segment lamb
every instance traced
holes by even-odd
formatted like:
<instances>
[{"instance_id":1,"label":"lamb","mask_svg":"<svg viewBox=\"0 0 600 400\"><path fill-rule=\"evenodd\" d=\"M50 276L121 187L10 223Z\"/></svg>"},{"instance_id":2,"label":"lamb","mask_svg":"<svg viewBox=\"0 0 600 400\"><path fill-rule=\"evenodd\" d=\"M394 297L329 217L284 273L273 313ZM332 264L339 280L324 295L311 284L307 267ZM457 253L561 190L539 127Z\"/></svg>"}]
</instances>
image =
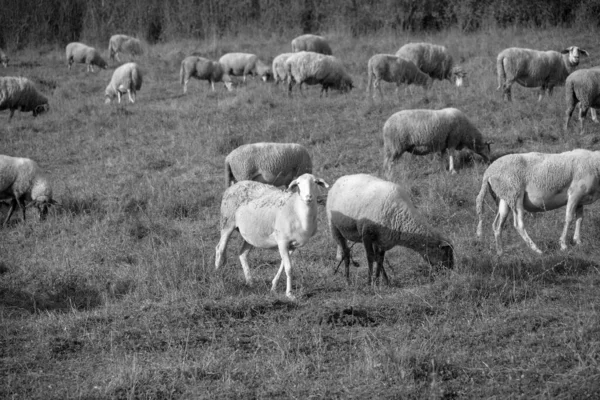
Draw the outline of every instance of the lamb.
<instances>
[{"instance_id":1,"label":"lamb","mask_svg":"<svg viewBox=\"0 0 600 400\"><path fill-rule=\"evenodd\" d=\"M141 89L143 77L142 78L142 73L136 63L130 62L122 65L115 69L110 82L106 88L105 93L106 99L105 103L110 103L116 96L118 99L118 103L120 103L122 94L127 93L131 103L135 103L136 91Z\"/></svg>"},{"instance_id":2,"label":"lamb","mask_svg":"<svg viewBox=\"0 0 600 400\"><path fill-rule=\"evenodd\" d=\"M255 54L245 53L227 53L218 60L222 64L226 74L233 76L243 76L243 81L246 82L247 75L258 76L265 82L271 79L272 73L269 67L260 60Z\"/></svg>"},{"instance_id":3,"label":"lamb","mask_svg":"<svg viewBox=\"0 0 600 400\"><path fill-rule=\"evenodd\" d=\"M477 235L480 239L482 235L483 202L488 190L498 205L498 211L492 226L494 233L498 256L503 253L501 235L509 210L512 211L514 227L531 249L538 253L542 253L526 232L523 221L523 211L542 212L557 209L566 205L567 209L565 223L560 239L561 250L567 250L567 232L575 215L575 229L573 239L576 244L581 244L580 230L583 218L583 206L591 204L600 198L600 152L580 149L555 154L541 153L536 152L506 155L494 161L484 173L481 189L476 200L476 210L479 220L477 228Z\"/></svg>"},{"instance_id":4,"label":"lamb","mask_svg":"<svg viewBox=\"0 0 600 400\"><path fill-rule=\"evenodd\" d=\"M288 76L285 64L286 60L294 53L282 53L274 58L272 64L272 70L274 81L277 86L280 82L287 82Z\"/></svg>"},{"instance_id":5,"label":"lamb","mask_svg":"<svg viewBox=\"0 0 600 400\"><path fill-rule=\"evenodd\" d=\"M302 94L302 84L305 83L310 85L321 84L322 88L320 94L322 96L323 92L328 93L329 88L333 88L343 92L347 92L353 88L353 82L343 65L341 61L333 56L311 52L301 51L290 56L285 63L288 76L288 91L291 96L293 84L298 82L300 91Z\"/></svg>"},{"instance_id":6,"label":"lamb","mask_svg":"<svg viewBox=\"0 0 600 400\"><path fill-rule=\"evenodd\" d=\"M424 73L412 62L393 55L383 54L377 54L370 58L368 62L368 93L370 94L372 86L379 90L380 95L383 99L383 94L380 85L381 80L388 82L393 82L397 84L396 93L398 95L399 84L406 83L407 85L414 84L422 86L426 89L433 83L428 75ZM372 96L375 98L375 94Z\"/></svg>"},{"instance_id":7,"label":"lamb","mask_svg":"<svg viewBox=\"0 0 600 400\"><path fill-rule=\"evenodd\" d=\"M402 58L413 62L420 70L428 75L433 79L442 80L447 80L454 83L458 87L462 86L466 77L466 73L461 66L455 65L453 58L446 47L429 43L409 43L404 45L397 51L395 55Z\"/></svg>"},{"instance_id":8,"label":"lamb","mask_svg":"<svg viewBox=\"0 0 600 400\"><path fill-rule=\"evenodd\" d=\"M579 115L580 127L580 133L583 134L584 130L583 126L584 120L588 110L591 107L593 121L598 123L595 109L600 107L600 68L593 68L591 69L584 69L578 70L570 74L566 79L565 88L566 101L567 107L564 126L564 131L568 131L568 124L577 103L580 103Z\"/></svg>"},{"instance_id":9,"label":"lamb","mask_svg":"<svg viewBox=\"0 0 600 400\"><path fill-rule=\"evenodd\" d=\"M372 276L372 264L376 264L376 280L381 270L385 280L389 285L389 280L383 266L385 252L396 246L401 246L417 251L431 266L440 263L449 268L453 267L453 249L450 240L430 226L411 201L408 193L397 184L366 174L344 175L334 183L328 194L326 205L326 213L331 233L338 246L338 258L344 259L346 277L349 281L350 250L347 245L347 240L354 242L363 242L367 256L369 283L373 283Z\"/></svg>"},{"instance_id":10,"label":"lamb","mask_svg":"<svg viewBox=\"0 0 600 400\"><path fill-rule=\"evenodd\" d=\"M87 72L93 72L93 66L95 65L103 69L107 69L108 66L106 62L101 56L99 51L94 48L78 42L71 42L66 47L66 58L69 71L74 62L87 64Z\"/></svg>"},{"instance_id":11,"label":"lamb","mask_svg":"<svg viewBox=\"0 0 600 400\"><path fill-rule=\"evenodd\" d=\"M232 82L230 77L225 72L222 65L218 62L215 62L199 56L188 56L181 62L180 77L180 81L183 86L183 93L187 93L187 86L191 77L201 80L206 80L211 85L213 93L215 91L214 82L223 82L228 91L232 91Z\"/></svg>"},{"instance_id":12,"label":"lamb","mask_svg":"<svg viewBox=\"0 0 600 400\"><path fill-rule=\"evenodd\" d=\"M523 48L508 48L500 52L497 57L498 90L503 89L503 98L512 101L511 90L512 83L516 82L525 87L540 87L538 102L542 100L545 91L551 97L554 87L563 85L568 75L574 71L578 65L580 56L589 56L588 52L576 46L572 46L559 52L555 51L541 51Z\"/></svg>"},{"instance_id":13,"label":"lamb","mask_svg":"<svg viewBox=\"0 0 600 400\"><path fill-rule=\"evenodd\" d=\"M0 111L10 109L9 122L12 118L16 109L22 112L27 112L32 111L34 117L43 112L47 111L49 107L48 103L48 99L37 90L33 82L26 78L22 77L0 77Z\"/></svg>"},{"instance_id":14,"label":"lamb","mask_svg":"<svg viewBox=\"0 0 600 400\"><path fill-rule=\"evenodd\" d=\"M40 221L46 218L49 205L57 204L52 197L52 190L51 183L41 170L36 162L27 158L22 158L0 155L0 201L10 200L10 208L2 226L6 226L14 211L16 205L22 212L23 221L26 221L26 207L33 206L38 208ZM26 206L26 202L30 203Z\"/></svg>"},{"instance_id":15,"label":"lamb","mask_svg":"<svg viewBox=\"0 0 600 400\"><path fill-rule=\"evenodd\" d=\"M291 299L296 299L292 293L292 268L290 256L295 249L306 244L317 231L317 186L330 187L325 181L310 174L304 174L291 182L286 192L261 182L241 181L230 187L224 193L221 205L221 239L216 247L215 266L217 270L225 264L227 243L234 230L238 230L243 239L243 244L238 255L248 285L253 285L247 257L253 247L272 249L278 248L282 261L281 265L272 282L272 291L275 292L280 275L285 268L287 279L286 296Z\"/></svg>"},{"instance_id":16,"label":"lamb","mask_svg":"<svg viewBox=\"0 0 600 400\"><path fill-rule=\"evenodd\" d=\"M455 151L466 148L478 154L488 163L490 158L490 143L484 141L481 133L469 120L463 112L454 108L446 108L439 110L433 110L417 109L400 111L392 115L385 123L383 129L384 151L384 160L383 167L389 180L392 173L392 164L406 151L418 155L424 155L433 152L439 152L443 155L449 149L449 172L455 174L453 155Z\"/></svg>"},{"instance_id":17,"label":"lamb","mask_svg":"<svg viewBox=\"0 0 600 400\"><path fill-rule=\"evenodd\" d=\"M8 66L9 59L2 49L0 49L0 63L4 66L2 67L7 68Z\"/></svg>"},{"instance_id":18,"label":"lamb","mask_svg":"<svg viewBox=\"0 0 600 400\"><path fill-rule=\"evenodd\" d=\"M108 49L110 61L115 59L120 63L119 53L128 53L133 56L142 55L143 53L143 49L141 43L138 39L125 35L121 34L117 34L110 37Z\"/></svg>"},{"instance_id":19,"label":"lamb","mask_svg":"<svg viewBox=\"0 0 600 400\"><path fill-rule=\"evenodd\" d=\"M306 34L297 37L292 40L292 52L308 51L322 54L327 55L332 55L332 51L329 44L325 38L321 36L310 34Z\"/></svg>"}]
</instances>

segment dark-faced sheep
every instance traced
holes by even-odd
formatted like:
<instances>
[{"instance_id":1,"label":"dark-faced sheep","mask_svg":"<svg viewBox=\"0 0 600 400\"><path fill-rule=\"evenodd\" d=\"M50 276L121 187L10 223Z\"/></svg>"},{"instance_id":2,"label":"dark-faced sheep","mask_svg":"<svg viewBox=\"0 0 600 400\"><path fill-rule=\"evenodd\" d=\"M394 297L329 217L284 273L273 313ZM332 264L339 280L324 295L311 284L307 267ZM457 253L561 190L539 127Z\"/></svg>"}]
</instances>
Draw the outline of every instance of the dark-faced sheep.
<instances>
[{"instance_id":1,"label":"dark-faced sheep","mask_svg":"<svg viewBox=\"0 0 600 400\"><path fill-rule=\"evenodd\" d=\"M326 39L322 36L315 35L311 34L304 34L293 39L291 44L292 48L292 52L308 51L322 54L327 55L332 55L332 51L330 46Z\"/></svg>"},{"instance_id":2,"label":"dark-faced sheep","mask_svg":"<svg viewBox=\"0 0 600 400\"><path fill-rule=\"evenodd\" d=\"M413 62L420 70L428 75L433 79L442 80L447 80L454 83L458 87L462 86L466 75L466 73L461 66L455 65L453 57L445 46L430 44L432 43L410 43L404 45L397 51L395 55L402 58Z\"/></svg>"}]
</instances>

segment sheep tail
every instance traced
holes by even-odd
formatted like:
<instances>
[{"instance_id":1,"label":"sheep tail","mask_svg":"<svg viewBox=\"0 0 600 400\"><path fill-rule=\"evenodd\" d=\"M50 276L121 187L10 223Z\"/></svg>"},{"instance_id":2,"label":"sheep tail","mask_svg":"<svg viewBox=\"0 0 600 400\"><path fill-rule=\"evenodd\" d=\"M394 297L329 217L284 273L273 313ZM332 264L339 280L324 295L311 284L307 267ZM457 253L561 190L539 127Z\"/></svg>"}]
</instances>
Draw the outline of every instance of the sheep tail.
<instances>
[{"instance_id":1,"label":"sheep tail","mask_svg":"<svg viewBox=\"0 0 600 400\"><path fill-rule=\"evenodd\" d=\"M225 161L225 187L227 188L232 184L230 183L235 182L235 179L232 172L230 164L226 159Z\"/></svg>"},{"instance_id":2,"label":"sheep tail","mask_svg":"<svg viewBox=\"0 0 600 400\"><path fill-rule=\"evenodd\" d=\"M488 178L484 176L481 188L479 193L476 199L476 212L478 217L477 235L480 239L482 235L483 217L484 209L483 205L486 194L490 191L491 195L495 198L495 194L491 188L489 184Z\"/></svg>"},{"instance_id":3,"label":"sheep tail","mask_svg":"<svg viewBox=\"0 0 600 400\"><path fill-rule=\"evenodd\" d=\"M499 56L497 59L497 63L496 68L497 66L497 72L498 86L495 90L500 90L506 80L506 74L504 68L504 56Z\"/></svg>"}]
</instances>

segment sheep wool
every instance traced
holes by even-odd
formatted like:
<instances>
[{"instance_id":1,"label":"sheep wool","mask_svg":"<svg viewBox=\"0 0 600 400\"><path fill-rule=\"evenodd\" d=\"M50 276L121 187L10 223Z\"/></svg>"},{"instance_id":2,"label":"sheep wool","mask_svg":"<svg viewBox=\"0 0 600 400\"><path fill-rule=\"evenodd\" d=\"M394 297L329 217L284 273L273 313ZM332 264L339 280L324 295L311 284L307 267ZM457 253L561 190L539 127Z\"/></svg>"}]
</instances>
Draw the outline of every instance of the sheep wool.
<instances>
[{"instance_id":1,"label":"sheep wool","mask_svg":"<svg viewBox=\"0 0 600 400\"><path fill-rule=\"evenodd\" d=\"M372 268L373 260L377 264L375 280L382 271L385 280L389 282L383 266L385 252L396 246L402 246L416 251L430 264L442 263L449 268L453 268L453 252L450 240L442 234L430 226L411 201L409 195L397 184L366 174L345 175L336 181L329 191L326 206L326 212L331 234L338 247L338 258L343 258L345 262L346 279L349 279L350 252L346 241L363 242L366 251L369 269L369 283L372 283Z\"/></svg>"},{"instance_id":2,"label":"sheep wool","mask_svg":"<svg viewBox=\"0 0 600 400\"><path fill-rule=\"evenodd\" d=\"M93 66L95 65L103 69L107 69L108 66L106 62L101 56L99 51L94 48L78 42L71 42L66 47L66 56L68 68L70 70L73 63L83 63L87 65L87 72L93 72Z\"/></svg>"},{"instance_id":3,"label":"sheep wool","mask_svg":"<svg viewBox=\"0 0 600 400\"><path fill-rule=\"evenodd\" d=\"M282 53L274 58L272 64L272 70L274 81L277 86L280 82L286 82L288 78L287 72L285 64L286 60L294 53Z\"/></svg>"},{"instance_id":4,"label":"sheep wool","mask_svg":"<svg viewBox=\"0 0 600 400\"><path fill-rule=\"evenodd\" d=\"M595 108L600 108L600 69L596 68L584 69L578 70L572 73L567 77L565 85L565 93L567 108L565 112L565 117L564 130L568 131L568 123L577 104L580 103L579 115L580 133L584 134L584 120L588 110L592 107L592 117L595 122L598 122L595 112Z\"/></svg>"},{"instance_id":5,"label":"sheep wool","mask_svg":"<svg viewBox=\"0 0 600 400\"><path fill-rule=\"evenodd\" d=\"M188 56L182 61L180 71L180 82L183 87L183 93L187 93L187 87L189 80L193 77L200 80L207 80L213 91L215 91L214 82L223 82L226 87L229 91L232 90L232 85L231 78L225 72L223 67L219 62L215 62L199 56Z\"/></svg>"},{"instance_id":6,"label":"sheep wool","mask_svg":"<svg viewBox=\"0 0 600 400\"><path fill-rule=\"evenodd\" d=\"M34 117L41 113L47 111L48 107L48 99L37 90L33 82L26 78L22 77L0 77L0 111L8 109L10 110L9 120L12 119L15 110L19 110L23 112L27 112L32 111Z\"/></svg>"},{"instance_id":7,"label":"sheep wool","mask_svg":"<svg viewBox=\"0 0 600 400\"><path fill-rule=\"evenodd\" d=\"M109 41L108 51L110 60L114 60L115 59L120 62L119 53L127 53L134 56L142 55L144 52L140 40L127 35L120 34L112 35Z\"/></svg>"},{"instance_id":8,"label":"sheep wool","mask_svg":"<svg viewBox=\"0 0 600 400\"><path fill-rule=\"evenodd\" d=\"M126 63L117 68L113 73L111 80L105 91L106 103L110 103L116 96L118 99L118 103L120 103L122 94L127 93L129 98L130 102L135 103L136 96L136 92L141 89L143 79L141 71L136 63L130 62L131 63Z\"/></svg>"},{"instance_id":9,"label":"sheep wool","mask_svg":"<svg viewBox=\"0 0 600 400\"><path fill-rule=\"evenodd\" d=\"M322 54L327 55L332 55L332 51L330 46L326 39L322 36L315 35L311 34L306 34L297 37L292 40L291 44L292 48L292 52L308 51Z\"/></svg>"},{"instance_id":10,"label":"sheep wool","mask_svg":"<svg viewBox=\"0 0 600 400\"><path fill-rule=\"evenodd\" d=\"M426 88L430 86L432 81L428 75L424 73L412 62L393 55L383 54L377 54L370 58L368 62L368 69L367 73L368 77L368 93L370 93L372 87L376 88L379 92L381 97L384 97L379 83L383 80L387 82L396 83L397 87L396 92L398 95L398 89L402 83L409 85L414 84L422 86Z\"/></svg>"},{"instance_id":11,"label":"sheep wool","mask_svg":"<svg viewBox=\"0 0 600 400\"><path fill-rule=\"evenodd\" d=\"M404 45L397 51L395 55L402 58L413 62L420 70L428 75L433 79L442 80L448 80L455 83L457 87L462 86L466 73L462 67L454 64L454 59L445 46L430 44L432 43L409 43Z\"/></svg>"},{"instance_id":12,"label":"sheep wool","mask_svg":"<svg viewBox=\"0 0 600 400\"><path fill-rule=\"evenodd\" d=\"M333 56L311 52L301 51L290 56L286 62L286 67L288 75L288 91L291 95L293 85L297 83L302 94L302 84L306 83L310 85L321 84L322 88L320 94L322 97L324 91L326 94L330 88L336 89L346 93L353 88L353 81L340 60Z\"/></svg>"},{"instance_id":13,"label":"sheep wool","mask_svg":"<svg viewBox=\"0 0 600 400\"><path fill-rule=\"evenodd\" d=\"M227 53L220 58L219 62L223 67L226 74L233 76L243 76L243 81L246 82L247 75L258 76L265 82L271 79L272 75L270 67L262 62L257 55L248 53Z\"/></svg>"}]
</instances>

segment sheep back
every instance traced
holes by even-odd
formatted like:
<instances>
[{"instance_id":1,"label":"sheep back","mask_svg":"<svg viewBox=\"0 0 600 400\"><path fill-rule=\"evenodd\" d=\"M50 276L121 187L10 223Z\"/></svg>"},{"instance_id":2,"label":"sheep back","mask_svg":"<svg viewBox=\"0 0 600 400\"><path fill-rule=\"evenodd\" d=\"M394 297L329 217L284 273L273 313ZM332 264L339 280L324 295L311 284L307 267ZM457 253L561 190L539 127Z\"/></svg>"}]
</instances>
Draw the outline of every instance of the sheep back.
<instances>
[{"instance_id":1,"label":"sheep back","mask_svg":"<svg viewBox=\"0 0 600 400\"><path fill-rule=\"evenodd\" d=\"M581 101L581 107L586 109L590 107L600 108L600 69L581 69L572 73L567 77L565 87L565 93L567 106L574 108L577 103Z\"/></svg>"},{"instance_id":2,"label":"sheep back","mask_svg":"<svg viewBox=\"0 0 600 400\"><path fill-rule=\"evenodd\" d=\"M66 47L66 59L69 64L72 62L79 63L83 63L91 65L95 65L101 68L106 69L107 65L106 61L102 58L99 51L94 48L78 42L71 42Z\"/></svg>"},{"instance_id":3,"label":"sheep back","mask_svg":"<svg viewBox=\"0 0 600 400\"><path fill-rule=\"evenodd\" d=\"M287 60L294 53L282 53L274 58L272 64L272 71L275 82L277 84L280 82L284 82L287 80L288 76L285 64Z\"/></svg>"},{"instance_id":4,"label":"sheep back","mask_svg":"<svg viewBox=\"0 0 600 400\"><path fill-rule=\"evenodd\" d=\"M352 89L353 83L344 66L340 60L335 57L312 52L303 52L294 53L286 62L286 67L289 75L288 80L291 78L299 84L305 83L311 85L321 84L324 90L332 88L344 91Z\"/></svg>"},{"instance_id":5,"label":"sheep back","mask_svg":"<svg viewBox=\"0 0 600 400\"><path fill-rule=\"evenodd\" d=\"M332 55L332 51L330 45L324 37L316 35L310 34L306 34L297 37L292 40L292 52L308 51L322 54L327 55Z\"/></svg>"},{"instance_id":6,"label":"sheep back","mask_svg":"<svg viewBox=\"0 0 600 400\"><path fill-rule=\"evenodd\" d=\"M270 68L260 60L257 55L249 53L228 53L220 57L219 61L227 74L235 76L256 75L269 78L271 74Z\"/></svg>"},{"instance_id":7,"label":"sheep back","mask_svg":"<svg viewBox=\"0 0 600 400\"><path fill-rule=\"evenodd\" d=\"M188 80L192 77L202 80L206 80L210 82L220 82L224 76L224 70L221 64L199 56L188 56L181 62L181 73L180 71L181 84L183 84L185 80Z\"/></svg>"},{"instance_id":8,"label":"sheep back","mask_svg":"<svg viewBox=\"0 0 600 400\"><path fill-rule=\"evenodd\" d=\"M14 197L19 199L23 198L27 201L50 201L52 198L52 189L48 180L44 175L36 162L30 159L24 158L12 157L4 155L0 155L0 200L5 200Z\"/></svg>"},{"instance_id":9,"label":"sheep back","mask_svg":"<svg viewBox=\"0 0 600 400\"><path fill-rule=\"evenodd\" d=\"M114 98L117 94L117 92L126 93L128 89L134 91L140 90L142 86L143 76L141 71L136 63L130 62L120 66L114 71L110 82L105 91L105 95L110 98Z\"/></svg>"},{"instance_id":10,"label":"sheep back","mask_svg":"<svg viewBox=\"0 0 600 400\"><path fill-rule=\"evenodd\" d=\"M33 82L26 78L20 77L0 77L0 110L11 109L11 116L15 109L24 112L32 111L34 116L44 111L48 108L48 99L37 90Z\"/></svg>"},{"instance_id":11,"label":"sheep back","mask_svg":"<svg viewBox=\"0 0 600 400\"><path fill-rule=\"evenodd\" d=\"M404 59L411 61L422 71L434 79L441 80L451 80L454 66L454 61L452 56L444 46L427 43L409 43L404 45L397 51L395 55Z\"/></svg>"}]
</instances>

